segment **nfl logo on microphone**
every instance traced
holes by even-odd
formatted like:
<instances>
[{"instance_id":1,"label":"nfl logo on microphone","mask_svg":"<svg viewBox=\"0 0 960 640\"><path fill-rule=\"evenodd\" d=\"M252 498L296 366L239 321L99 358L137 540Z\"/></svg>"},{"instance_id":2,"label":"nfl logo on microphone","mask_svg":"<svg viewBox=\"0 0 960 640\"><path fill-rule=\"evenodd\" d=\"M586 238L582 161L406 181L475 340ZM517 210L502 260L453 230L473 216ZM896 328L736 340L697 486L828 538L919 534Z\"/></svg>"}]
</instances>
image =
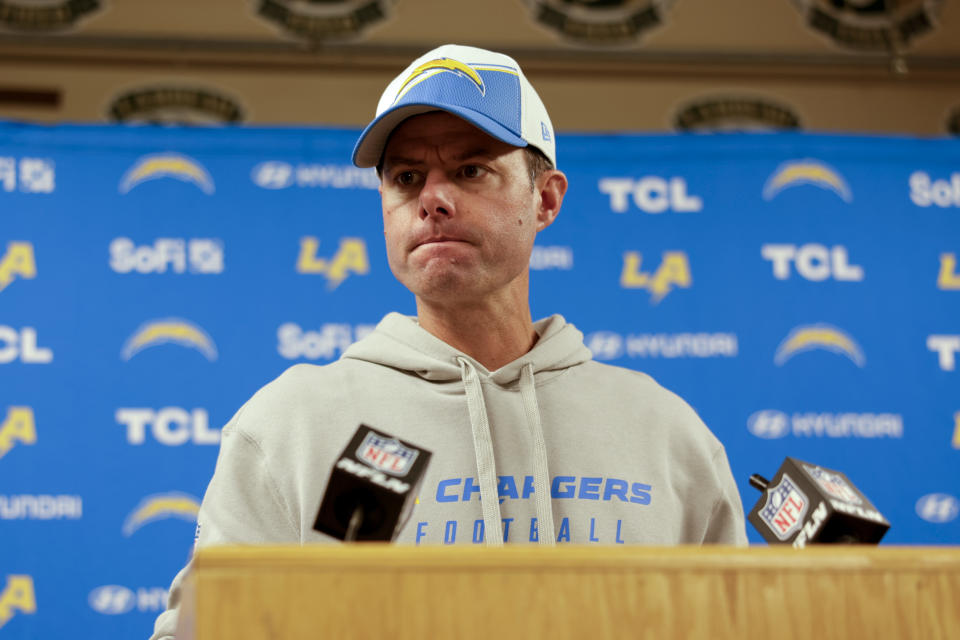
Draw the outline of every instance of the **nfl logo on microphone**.
<instances>
[{"instance_id":1,"label":"nfl logo on microphone","mask_svg":"<svg viewBox=\"0 0 960 640\"><path fill-rule=\"evenodd\" d=\"M357 452L358 459L377 469L395 476L405 476L409 471L419 453L416 449L408 448L396 439L385 437L372 431L367 434Z\"/></svg>"},{"instance_id":2,"label":"nfl logo on microphone","mask_svg":"<svg viewBox=\"0 0 960 640\"><path fill-rule=\"evenodd\" d=\"M783 474L780 484L768 489L767 502L759 513L760 517L781 541L788 538L800 528L809 505L809 501L804 493L800 491L788 475Z\"/></svg>"},{"instance_id":3,"label":"nfl logo on microphone","mask_svg":"<svg viewBox=\"0 0 960 640\"><path fill-rule=\"evenodd\" d=\"M858 505L863 502L854 489L850 487L841 475L815 466L804 465L804 469L819 485L828 495L848 503Z\"/></svg>"}]
</instances>

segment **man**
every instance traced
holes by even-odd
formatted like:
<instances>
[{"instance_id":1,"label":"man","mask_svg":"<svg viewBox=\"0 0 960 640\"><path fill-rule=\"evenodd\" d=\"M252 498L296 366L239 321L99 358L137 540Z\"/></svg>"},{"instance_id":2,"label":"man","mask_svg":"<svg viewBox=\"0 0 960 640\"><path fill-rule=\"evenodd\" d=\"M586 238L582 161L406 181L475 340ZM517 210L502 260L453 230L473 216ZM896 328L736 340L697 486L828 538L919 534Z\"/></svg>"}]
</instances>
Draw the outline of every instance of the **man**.
<instances>
[{"instance_id":1,"label":"man","mask_svg":"<svg viewBox=\"0 0 960 640\"><path fill-rule=\"evenodd\" d=\"M475 48L447 45L418 58L386 88L373 122L362 133L353 155L357 166L378 166L387 252L391 271L416 297L417 318L388 314L373 334L349 348L341 360L328 366L296 365L254 395L223 430L220 457L199 513L197 544L331 542L312 528L328 471L361 422L427 448L434 454L413 513L397 542L413 544L596 543L611 544L746 543L742 506L722 447L687 404L643 374L593 362L579 331L558 315L533 323L528 303L529 261L536 234L557 219L568 181L556 168L553 127L537 94L511 57ZM158 618L154 639L172 636L184 570L174 581L169 610Z\"/></svg>"}]
</instances>

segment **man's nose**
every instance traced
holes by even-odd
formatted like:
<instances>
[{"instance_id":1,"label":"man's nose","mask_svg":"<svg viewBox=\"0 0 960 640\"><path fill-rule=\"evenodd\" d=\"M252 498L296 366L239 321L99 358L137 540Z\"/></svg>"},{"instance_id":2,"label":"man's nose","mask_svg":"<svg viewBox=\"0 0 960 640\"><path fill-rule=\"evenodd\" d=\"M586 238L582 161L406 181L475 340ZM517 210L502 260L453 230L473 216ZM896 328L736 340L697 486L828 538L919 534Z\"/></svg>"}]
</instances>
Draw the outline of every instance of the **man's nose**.
<instances>
[{"instance_id":1,"label":"man's nose","mask_svg":"<svg viewBox=\"0 0 960 640\"><path fill-rule=\"evenodd\" d=\"M440 171L431 171L426 175L423 187L420 192L420 215L422 219L436 216L445 217L453 216L455 212L453 194L454 186L446 175Z\"/></svg>"}]
</instances>

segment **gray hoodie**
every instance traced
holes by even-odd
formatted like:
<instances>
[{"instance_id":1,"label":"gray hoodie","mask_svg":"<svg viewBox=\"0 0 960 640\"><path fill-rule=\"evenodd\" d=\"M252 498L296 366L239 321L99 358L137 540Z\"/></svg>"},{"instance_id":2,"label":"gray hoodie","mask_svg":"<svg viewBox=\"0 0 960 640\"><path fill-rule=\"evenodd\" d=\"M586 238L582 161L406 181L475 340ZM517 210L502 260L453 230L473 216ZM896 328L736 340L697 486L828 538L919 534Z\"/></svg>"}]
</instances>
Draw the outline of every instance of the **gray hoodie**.
<instances>
[{"instance_id":1,"label":"gray hoodie","mask_svg":"<svg viewBox=\"0 0 960 640\"><path fill-rule=\"evenodd\" d=\"M400 544L582 543L663 545L712 543L747 544L742 505L722 446L685 402L642 373L593 362L579 331L557 314L535 324L539 339L531 352L494 372L420 328L415 319L391 312L372 334L350 347L339 361L327 366L295 365L255 394L224 427L217 465L199 512L197 546L262 543L318 543L335 541L311 529L330 470L361 422L434 452L413 513L397 539ZM172 637L185 569L173 580L169 610L158 618L153 639Z\"/></svg>"}]
</instances>

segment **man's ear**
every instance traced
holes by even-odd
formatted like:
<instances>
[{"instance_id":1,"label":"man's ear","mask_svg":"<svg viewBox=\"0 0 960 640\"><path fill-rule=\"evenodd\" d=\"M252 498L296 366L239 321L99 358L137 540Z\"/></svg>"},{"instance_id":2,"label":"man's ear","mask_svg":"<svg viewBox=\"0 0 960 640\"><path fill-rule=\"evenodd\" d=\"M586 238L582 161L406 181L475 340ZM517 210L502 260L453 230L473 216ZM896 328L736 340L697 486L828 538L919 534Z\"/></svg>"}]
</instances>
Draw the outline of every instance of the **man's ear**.
<instances>
[{"instance_id":1,"label":"man's ear","mask_svg":"<svg viewBox=\"0 0 960 640\"><path fill-rule=\"evenodd\" d=\"M553 223L559 213L568 184L565 174L558 170L552 169L544 172L536 179L536 186L539 196L539 208L537 212L537 231L541 231Z\"/></svg>"}]
</instances>

